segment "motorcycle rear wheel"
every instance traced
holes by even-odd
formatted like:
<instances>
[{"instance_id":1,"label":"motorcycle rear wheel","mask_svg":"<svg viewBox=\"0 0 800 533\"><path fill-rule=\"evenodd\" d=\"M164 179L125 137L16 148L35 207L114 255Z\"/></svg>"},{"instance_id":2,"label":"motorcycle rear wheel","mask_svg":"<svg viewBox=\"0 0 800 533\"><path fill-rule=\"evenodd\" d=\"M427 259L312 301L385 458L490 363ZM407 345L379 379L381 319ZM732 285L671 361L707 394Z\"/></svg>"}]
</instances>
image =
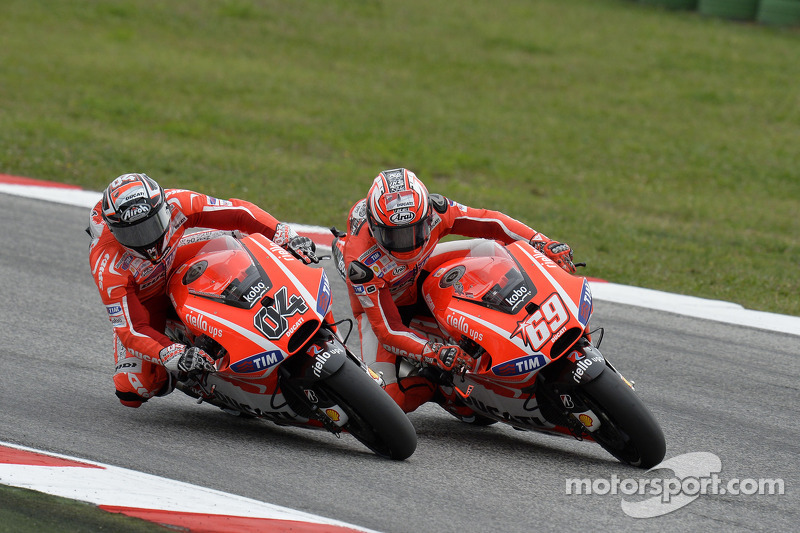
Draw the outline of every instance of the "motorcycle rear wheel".
<instances>
[{"instance_id":1,"label":"motorcycle rear wheel","mask_svg":"<svg viewBox=\"0 0 800 533\"><path fill-rule=\"evenodd\" d=\"M347 412L349 419L344 428L377 455L395 460L404 460L414 453L417 443L417 437L415 429L405 413L375 382L353 363L347 361L337 373L324 380L319 386L325 389L326 394Z\"/></svg>"},{"instance_id":2,"label":"motorcycle rear wheel","mask_svg":"<svg viewBox=\"0 0 800 533\"><path fill-rule=\"evenodd\" d=\"M632 389L612 370L606 368L599 376L580 388L580 395L589 408L600 418L601 424L597 430L591 433L592 438L612 455L622 462L641 468L650 468L663 460L666 450L665 438L659 424Z\"/></svg>"}]
</instances>

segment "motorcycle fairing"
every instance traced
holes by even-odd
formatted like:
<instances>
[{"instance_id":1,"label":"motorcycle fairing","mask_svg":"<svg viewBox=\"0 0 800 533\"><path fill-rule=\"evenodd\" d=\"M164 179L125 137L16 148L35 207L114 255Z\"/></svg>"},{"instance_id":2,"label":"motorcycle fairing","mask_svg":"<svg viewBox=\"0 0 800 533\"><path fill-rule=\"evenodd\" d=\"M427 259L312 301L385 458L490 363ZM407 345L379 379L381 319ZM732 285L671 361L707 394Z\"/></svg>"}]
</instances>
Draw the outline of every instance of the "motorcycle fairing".
<instances>
[{"instance_id":1,"label":"motorcycle fairing","mask_svg":"<svg viewBox=\"0 0 800 533\"><path fill-rule=\"evenodd\" d=\"M454 385L460 393L461 400L469 407L478 413L490 418L506 422L513 426L524 429L553 430L556 426L548 421L542 412L534 395L521 393L519 389L500 389L497 384L483 380L478 376L468 374L462 379L456 379Z\"/></svg>"},{"instance_id":2,"label":"motorcycle fairing","mask_svg":"<svg viewBox=\"0 0 800 533\"><path fill-rule=\"evenodd\" d=\"M591 315L591 292L585 279L571 276L529 244L518 242L505 247L493 241L486 241L471 249L465 257L441 265L440 269L423 284L423 294L429 307L444 331L456 342L466 338L483 348L491 358L489 369L497 378L521 381L532 378L536 371L562 355L582 334ZM572 301L569 294L577 290L582 293L580 310ZM548 292L542 292L542 287L551 287ZM477 371L484 370L481 363ZM543 278L539 284L536 277Z\"/></svg>"},{"instance_id":3,"label":"motorcycle fairing","mask_svg":"<svg viewBox=\"0 0 800 533\"><path fill-rule=\"evenodd\" d=\"M240 240L228 234L196 245L197 249L192 258L178 268L169 281L169 295L178 315L189 334L187 340L196 341L205 337L213 339L221 348L222 357L217 363L218 371L207 378L207 388L213 387L215 400L257 416L268 416L283 421L308 422L292 409L281 391L276 371L301 349L318 331L331 305L330 285L323 269L297 268L297 260L282 248L262 235L251 235ZM261 265L270 265L268 276ZM312 366L315 360L303 354L302 358L310 360Z\"/></svg>"}]
</instances>

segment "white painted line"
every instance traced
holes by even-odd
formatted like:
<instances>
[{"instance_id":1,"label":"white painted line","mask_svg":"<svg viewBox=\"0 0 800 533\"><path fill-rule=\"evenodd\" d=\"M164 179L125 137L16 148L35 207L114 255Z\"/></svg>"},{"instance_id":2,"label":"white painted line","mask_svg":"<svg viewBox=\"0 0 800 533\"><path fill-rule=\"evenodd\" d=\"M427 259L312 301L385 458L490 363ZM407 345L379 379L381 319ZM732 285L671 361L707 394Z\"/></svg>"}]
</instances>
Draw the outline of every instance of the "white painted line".
<instances>
[{"instance_id":1,"label":"white painted line","mask_svg":"<svg viewBox=\"0 0 800 533\"><path fill-rule=\"evenodd\" d=\"M340 526L354 532L370 532L374 531L339 521L215 490L122 468L68 456L38 450L0 441L0 484L25 488L58 496L91 503L100 506L135 508L149 510L159 510L178 513L196 513L276 520L283 520ZM4 447L76 462L75 466L59 466L12 464L2 462Z\"/></svg>"},{"instance_id":2,"label":"white painted line","mask_svg":"<svg viewBox=\"0 0 800 533\"><path fill-rule=\"evenodd\" d=\"M599 300L641 307L725 323L796 335L800 335L800 317L745 309L741 305L729 302L663 292L649 289L604 282L591 282L592 296Z\"/></svg>"},{"instance_id":3,"label":"white painted line","mask_svg":"<svg viewBox=\"0 0 800 533\"><path fill-rule=\"evenodd\" d=\"M9 184L0 182L0 193L42 200L57 203L81 207L90 208L94 207L101 197L101 193L76 189L44 187L25 185Z\"/></svg>"}]
</instances>

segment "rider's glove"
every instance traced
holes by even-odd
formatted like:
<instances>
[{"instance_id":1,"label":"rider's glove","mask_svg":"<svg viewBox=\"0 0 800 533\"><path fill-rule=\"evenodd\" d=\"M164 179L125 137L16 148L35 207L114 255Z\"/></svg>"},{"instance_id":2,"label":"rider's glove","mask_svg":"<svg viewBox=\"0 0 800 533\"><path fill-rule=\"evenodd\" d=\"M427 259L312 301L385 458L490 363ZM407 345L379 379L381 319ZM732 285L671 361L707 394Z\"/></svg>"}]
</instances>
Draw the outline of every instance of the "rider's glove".
<instances>
[{"instance_id":1,"label":"rider's glove","mask_svg":"<svg viewBox=\"0 0 800 533\"><path fill-rule=\"evenodd\" d=\"M557 264L564 270L573 274L576 270L573 260L573 253L569 245L556 241L547 242L539 240L532 240L531 244L542 252Z\"/></svg>"},{"instance_id":2,"label":"rider's glove","mask_svg":"<svg viewBox=\"0 0 800 533\"><path fill-rule=\"evenodd\" d=\"M426 363L434 365L443 370L448 371L464 368L467 370L474 370L476 360L467 354L458 345L444 345L440 343L428 342L423 349L422 360Z\"/></svg>"},{"instance_id":3,"label":"rider's glove","mask_svg":"<svg viewBox=\"0 0 800 533\"><path fill-rule=\"evenodd\" d=\"M196 347L188 347L178 343L175 343L159 351L159 357L167 370L182 377L186 376L194 378L203 373L212 373L216 372L213 359L205 352L201 349Z\"/></svg>"},{"instance_id":4,"label":"rider's glove","mask_svg":"<svg viewBox=\"0 0 800 533\"><path fill-rule=\"evenodd\" d=\"M288 224L282 223L278 223L272 241L281 246L306 264L314 263L318 263L319 259L315 256L316 247L314 243L310 238L299 236Z\"/></svg>"},{"instance_id":5,"label":"rider's glove","mask_svg":"<svg viewBox=\"0 0 800 533\"><path fill-rule=\"evenodd\" d=\"M285 248L296 257L306 264L315 263L319 263L319 260L315 254L316 248L315 243L310 238L302 236L297 236L290 240Z\"/></svg>"}]
</instances>

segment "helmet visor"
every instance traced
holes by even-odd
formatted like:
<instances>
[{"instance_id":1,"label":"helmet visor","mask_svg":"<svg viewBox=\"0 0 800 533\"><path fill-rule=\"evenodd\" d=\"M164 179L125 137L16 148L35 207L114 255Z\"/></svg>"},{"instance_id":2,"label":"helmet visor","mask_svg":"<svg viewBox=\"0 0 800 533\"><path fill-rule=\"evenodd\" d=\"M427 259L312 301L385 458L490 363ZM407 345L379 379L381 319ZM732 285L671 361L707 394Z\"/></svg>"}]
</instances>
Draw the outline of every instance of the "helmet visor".
<instances>
[{"instance_id":1,"label":"helmet visor","mask_svg":"<svg viewBox=\"0 0 800 533\"><path fill-rule=\"evenodd\" d=\"M430 229L429 218L427 217L415 224L401 227L390 227L378 224L373 224L371 228L374 237L379 244L389 252L408 252L416 250L424 246L430 235Z\"/></svg>"},{"instance_id":2,"label":"helmet visor","mask_svg":"<svg viewBox=\"0 0 800 533\"><path fill-rule=\"evenodd\" d=\"M150 247L159 241L166 233L170 223L170 216L168 207L166 202L162 202L161 206L154 213L142 220L126 226L109 226L113 235L120 244L128 248L135 249L144 249Z\"/></svg>"}]
</instances>

